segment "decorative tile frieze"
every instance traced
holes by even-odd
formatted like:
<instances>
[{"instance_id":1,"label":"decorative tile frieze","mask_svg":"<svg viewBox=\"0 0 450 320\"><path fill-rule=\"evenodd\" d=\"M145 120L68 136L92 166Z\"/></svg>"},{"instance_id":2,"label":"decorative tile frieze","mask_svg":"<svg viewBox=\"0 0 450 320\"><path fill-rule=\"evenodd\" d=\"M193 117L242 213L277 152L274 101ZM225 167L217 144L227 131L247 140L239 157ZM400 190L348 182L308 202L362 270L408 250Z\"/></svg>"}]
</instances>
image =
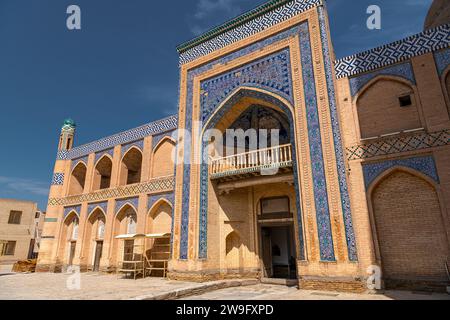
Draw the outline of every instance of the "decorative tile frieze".
<instances>
[{"instance_id":1,"label":"decorative tile frieze","mask_svg":"<svg viewBox=\"0 0 450 320\"><path fill-rule=\"evenodd\" d=\"M91 143L76 147L68 151L60 151L57 156L57 160L70 160L86 156L91 153L95 153L115 147L117 145L121 145L142 139L148 136L159 134L177 129L178 123L178 117L176 115L150 123L144 125L136 128L101 139Z\"/></svg>"},{"instance_id":2,"label":"decorative tile frieze","mask_svg":"<svg viewBox=\"0 0 450 320\"><path fill-rule=\"evenodd\" d=\"M443 75L444 71L449 67L450 63L450 49L445 49L447 50L444 50L437 52L434 53L435 60L439 75Z\"/></svg>"},{"instance_id":3,"label":"decorative tile frieze","mask_svg":"<svg viewBox=\"0 0 450 320\"><path fill-rule=\"evenodd\" d=\"M351 93L353 97L368 83L373 79L380 75L400 77L414 85L416 84L414 73L411 64L408 62L396 65L377 70L373 72L367 73L354 77L350 78L350 83Z\"/></svg>"},{"instance_id":4,"label":"decorative tile frieze","mask_svg":"<svg viewBox=\"0 0 450 320\"><path fill-rule=\"evenodd\" d=\"M56 186L60 186L64 184L64 180L65 174L63 173L54 173L52 180L51 185Z\"/></svg>"},{"instance_id":5,"label":"decorative tile frieze","mask_svg":"<svg viewBox=\"0 0 450 320\"><path fill-rule=\"evenodd\" d=\"M372 142L369 142L347 148L347 154L348 160L368 159L374 157L394 154L411 151L421 150L448 145L450 144L450 130L441 131L432 133L422 132L416 134L404 135L400 135L388 138L381 138Z\"/></svg>"},{"instance_id":6,"label":"decorative tile frieze","mask_svg":"<svg viewBox=\"0 0 450 320\"><path fill-rule=\"evenodd\" d=\"M132 206L135 210L138 210L139 204L139 197L131 197L133 198L129 198L116 200L115 211L116 214L126 205Z\"/></svg>"},{"instance_id":7,"label":"decorative tile frieze","mask_svg":"<svg viewBox=\"0 0 450 320\"><path fill-rule=\"evenodd\" d=\"M203 38L195 39L187 44L178 47L180 54L180 66L222 48L260 32L300 14L306 11L322 4L322 0L293 0L287 2L283 5L263 14L262 13L247 21L244 16L244 23L233 26L230 30L218 28L218 32L207 38ZM193 47L189 46L192 42L197 44ZM286 1L279 1L284 3Z\"/></svg>"},{"instance_id":8,"label":"decorative tile frieze","mask_svg":"<svg viewBox=\"0 0 450 320\"><path fill-rule=\"evenodd\" d=\"M420 172L429 177L439 184L439 178L436 167L434 159L432 156L426 156L422 157L416 157L404 159L398 159L379 162L376 163L364 164L363 167L364 176L366 188L367 190L371 185L381 174L394 167L404 167L416 170L416 171Z\"/></svg>"},{"instance_id":9,"label":"decorative tile frieze","mask_svg":"<svg viewBox=\"0 0 450 320\"><path fill-rule=\"evenodd\" d=\"M327 183L325 173L325 167L322 146L322 141L316 90L315 85L315 78L312 57L312 50L310 40L309 25L307 22L300 25L300 45L304 90L304 96L306 108L309 143L310 155L311 157L315 204L321 261L335 261L334 247L331 226L330 213L328 199Z\"/></svg>"},{"instance_id":10,"label":"decorative tile frieze","mask_svg":"<svg viewBox=\"0 0 450 320\"><path fill-rule=\"evenodd\" d=\"M70 213L75 212L80 218L81 209L81 205L74 205L76 206L72 206L64 207L64 220Z\"/></svg>"},{"instance_id":11,"label":"decorative tile frieze","mask_svg":"<svg viewBox=\"0 0 450 320\"><path fill-rule=\"evenodd\" d=\"M290 72L290 61L289 50L282 50L282 51L256 61L213 78L206 80L201 83L201 91L202 121L206 120L224 100L231 93L237 88L243 86L261 88L279 94L292 103L293 102L292 87L292 78Z\"/></svg>"},{"instance_id":12,"label":"decorative tile frieze","mask_svg":"<svg viewBox=\"0 0 450 320\"><path fill-rule=\"evenodd\" d=\"M337 78L349 77L353 75L370 71L410 59L413 57L450 47L450 24L446 24L423 32L392 43L375 48L364 52L340 59L335 62L335 69Z\"/></svg>"},{"instance_id":13,"label":"decorative tile frieze","mask_svg":"<svg viewBox=\"0 0 450 320\"><path fill-rule=\"evenodd\" d=\"M64 198L50 198L48 204L50 206L63 206L83 203L84 202L96 202L105 201L112 198L117 198L130 197L145 193L151 194L154 193L170 192L174 190L174 176L152 179L151 181L139 184L129 185L111 189L107 189L87 194L66 197Z\"/></svg>"},{"instance_id":14,"label":"decorative tile frieze","mask_svg":"<svg viewBox=\"0 0 450 320\"><path fill-rule=\"evenodd\" d=\"M333 136L336 156L337 170L339 178L339 183L344 222L349 260L354 262L358 260L358 257L356 245L356 239L353 226L350 198L348 188L344 149L341 134L335 89L334 79L332 67L331 52L330 52L328 35L326 27L326 20L324 8L319 6L318 10L322 44L326 77L330 108Z\"/></svg>"}]
</instances>

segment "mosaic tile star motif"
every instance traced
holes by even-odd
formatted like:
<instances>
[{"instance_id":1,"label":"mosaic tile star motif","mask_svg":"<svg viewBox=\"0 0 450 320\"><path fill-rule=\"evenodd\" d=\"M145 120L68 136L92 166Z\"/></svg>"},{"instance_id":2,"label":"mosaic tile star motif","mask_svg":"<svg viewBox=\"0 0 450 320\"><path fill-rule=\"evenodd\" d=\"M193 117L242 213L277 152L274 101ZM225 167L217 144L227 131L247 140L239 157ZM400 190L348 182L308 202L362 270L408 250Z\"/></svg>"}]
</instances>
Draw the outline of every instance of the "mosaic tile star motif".
<instances>
[{"instance_id":1,"label":"mosaic tile star motif","mask_svg":"<svg viewBox=\"0 0 450 320\"><path fill-rule=\"evenodd\" d=\"M52 180L51 185L60 186L64 184L64 180L65 174L63 173L54 173Z\"/></svg>"}]
</instances>

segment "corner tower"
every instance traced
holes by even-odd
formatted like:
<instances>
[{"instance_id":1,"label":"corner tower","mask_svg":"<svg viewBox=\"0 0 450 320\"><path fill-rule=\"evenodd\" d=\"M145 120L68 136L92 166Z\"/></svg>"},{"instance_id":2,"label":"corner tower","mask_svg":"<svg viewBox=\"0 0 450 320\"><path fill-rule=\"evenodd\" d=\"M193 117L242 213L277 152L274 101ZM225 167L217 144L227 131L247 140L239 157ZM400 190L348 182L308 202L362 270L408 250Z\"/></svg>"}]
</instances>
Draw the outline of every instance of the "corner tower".
<instances>
[{"instance_id":1,"label":"corner tower","mask_svg":"<svg viewBox=\"0 0 450 320\"><path fill-rule=\"evenodd\" d=\"M61 129L61 133L59 142L58 151L67 151L71 149L72 149L73 145L75 132L76 128L76 123L71 119L66 119Z\"/></svg>"}]
</instances>

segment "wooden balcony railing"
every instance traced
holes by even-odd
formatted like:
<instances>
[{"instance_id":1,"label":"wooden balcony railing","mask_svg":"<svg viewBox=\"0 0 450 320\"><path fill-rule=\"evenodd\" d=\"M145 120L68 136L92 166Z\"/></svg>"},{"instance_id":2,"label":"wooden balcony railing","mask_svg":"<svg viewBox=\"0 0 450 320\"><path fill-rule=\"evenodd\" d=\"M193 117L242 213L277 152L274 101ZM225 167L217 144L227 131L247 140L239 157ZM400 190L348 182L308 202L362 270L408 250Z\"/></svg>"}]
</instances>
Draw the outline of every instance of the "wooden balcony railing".
<instances>
[{"instance_id":1,"label":"wooden balcony railing","mask_svg":"<svg viewBox=\"0 0 450 320\"><path fill-rule=\"evenodd\" d=\"M273 169L292 167L293 161L291 144L290 144L252 151L245 153L234 155L212 160L210 168L211 172L211 178L216 179L229 176L240 175L259 172L264 175L270 175ZM263 171L267 169L267 173Z\"/></svg>"}]
</instances>

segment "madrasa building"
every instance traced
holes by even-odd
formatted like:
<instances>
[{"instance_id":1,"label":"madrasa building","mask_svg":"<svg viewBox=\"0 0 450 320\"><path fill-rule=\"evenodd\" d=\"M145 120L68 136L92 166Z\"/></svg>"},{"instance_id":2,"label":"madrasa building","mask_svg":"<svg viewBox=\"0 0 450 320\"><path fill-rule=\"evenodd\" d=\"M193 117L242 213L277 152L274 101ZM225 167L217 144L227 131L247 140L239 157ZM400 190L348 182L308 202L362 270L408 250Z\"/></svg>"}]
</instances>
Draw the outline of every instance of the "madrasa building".
<instances>
[{"instance_id":1,"label":"madrasa building","mask_svg":"<svg viewBox=\"0 0 450 320\"><path fill-rule=\"evenodd\" d=\"M434 1L422 33L335 61L325 3L321 0L272 0L178 47L180 68L179 110L176 115L80 146L74 146L75 122L66 119L61 132L38 263L38 271L58 272L75 265L82 271L121 272L137 276L160 275L174 280L205 281L220 279L249 278L298 284L303 289L364 291L370 276L380 274L384 288L420 287L443 288L448 285L450 218L450 33L448 1ZM251 129L255 132L276 132L278 143L250 145L251 136L244 133ZM244 135L244 144L227 150L215 143L232 130Z\"/></svg>"}]
</instances>

